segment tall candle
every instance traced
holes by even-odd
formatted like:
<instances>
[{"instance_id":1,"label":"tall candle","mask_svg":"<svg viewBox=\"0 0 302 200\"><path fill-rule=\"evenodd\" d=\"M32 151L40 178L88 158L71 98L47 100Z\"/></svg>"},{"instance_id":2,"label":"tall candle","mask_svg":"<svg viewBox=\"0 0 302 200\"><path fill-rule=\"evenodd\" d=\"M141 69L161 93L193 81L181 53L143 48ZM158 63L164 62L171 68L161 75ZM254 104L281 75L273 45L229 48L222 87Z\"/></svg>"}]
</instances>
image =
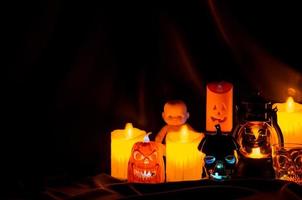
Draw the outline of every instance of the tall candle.
<instances>
[{"instance_id":1,"label":"tall candle","mask_svg":"<svg viewBox=\"0 0 302 200\"><path fill-rule=\"evenodd\" d=\"M231 83L225 82L212 82L207 85L206 102L206 130L216 132L215 126L216 124L220 124L222 133L223 132L229 132L232 130L233 126L233 86Z\"/></svg>"},{"instance_id":2,"label":"tall candle","mask_svg":"<svg viewBox=\"0 0 302 200\"><path fill-rule=\"evenodd\" d=\"M195 180L199 180L201 179L203 164L203 160L202 153L198 149L198 145L203 137L203 134L198 133L187 129L189 128L185 125L177 132L169 132L166 137L166 181L174 181Z\"/></svg>"},{"instance_id":3,"label":"tall candle","mask_svg":"<svg viewBox=\"0 0 302 200\"><path fill-rule=\"evenodd\" d=\"M278 125L279 125L283 135L284 141L286 143L302 143L302 104L295 103L292 97L289 97L285 103L277 103L273 105L277 107L278 111L277 112L277 119Z\"/></svg>"},{"instance_id":4,"label":"tall candle","mask_svg":"<svg viewBox=\"0 0 302 200\"><path fill-rule=\"evenodd\" d=\"M146 134L146 132L142 130L133 127L132 123L127 123L125 127L125 129L121 129L115 130L111 132L111 176L121 179L127 179L127 175L128 163L130 157L133 144L140 141L144 141L143 140Z\"/></svg>"}]
</instances>

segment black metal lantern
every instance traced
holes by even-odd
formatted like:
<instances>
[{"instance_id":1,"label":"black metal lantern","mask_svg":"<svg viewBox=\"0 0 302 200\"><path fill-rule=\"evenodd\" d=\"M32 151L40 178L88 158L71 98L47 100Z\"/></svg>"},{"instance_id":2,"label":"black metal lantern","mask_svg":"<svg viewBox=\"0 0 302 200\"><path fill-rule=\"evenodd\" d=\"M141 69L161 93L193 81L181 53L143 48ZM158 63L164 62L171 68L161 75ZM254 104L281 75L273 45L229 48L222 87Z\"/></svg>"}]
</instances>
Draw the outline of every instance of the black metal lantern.
<instances>
[{"instance_id":1,"label":"black metal lantern","mask_svg":"<svg viewBox=\"0 0 302 200\"><path fill-rule=\"evenodd\" d=\"M260 95L260 93L258 93L247 100L241 102L240 106L237 109L237 125L233 132L233 136L236 140L236 141L240 146L239 152L242 165L244 166L240 168L244 169L248 164L255 165L262 165L262 170L264 170L264 164L267 164L268 167L271 167L271 158L272 152L271 148L273 144L283 144L283 138L281 130L277 123L277 114L276 116L277 109L272 108L272 103L263 99ZM256 170L254 165L252 170Z\"/></svg>"}]
</instances>

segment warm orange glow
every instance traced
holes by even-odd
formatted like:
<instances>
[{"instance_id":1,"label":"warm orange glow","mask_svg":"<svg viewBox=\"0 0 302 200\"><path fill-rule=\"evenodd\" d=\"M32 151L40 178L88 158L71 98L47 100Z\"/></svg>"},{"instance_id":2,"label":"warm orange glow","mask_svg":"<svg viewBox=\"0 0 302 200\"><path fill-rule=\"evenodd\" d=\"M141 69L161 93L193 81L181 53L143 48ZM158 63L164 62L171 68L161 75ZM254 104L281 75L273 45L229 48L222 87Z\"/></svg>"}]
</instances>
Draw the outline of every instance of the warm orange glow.
<instances>
[{"instance_id":1,"label":"warm orange glow","mask_svg":"<svg viewBox=\"0 0 302 200\"><path fill-rule=\"evenodd\" d=\"M202 153L198 149L197 147L204 135L187 129L189 128L185 124L180 131L176 132L168 132L166 139L166 181L174 181L195 180L199 180L201 179L203 163Z\"/></svg>"},{"instance_id":2,"label":"warm orange glow","mask_svg":"<svg viewBox=\"0 0 302 200\"><path fill-rule=\"evenodd\" d=\"M206 106L206 130L209 131L216 131L215 125L220 123L221 129L224 132L229 132L232 130L233 124L233 86L231 83L225 82L221 82L217 83L213 82L214 83L210 83L207 85Z\"/></svg>"},{"instance_id":3,"label":"warm orange glow","mask_svg":"<svg viewBox=\"0 0 302 200\"><path fill-rule=\"evenodd\" d=\"M145 142L138 142L133 145L132 152L128 164L128 182L143 183L161 183L165 181L165 167L163 157L163 150L162 145L163 144L151 141Z\"/></svg>"},{"instance_id":4,"label":"warm orange glow","mask_svg":"<svg viewBox=\"0 0 302 200\"><path fill-rule=\"evenodd\" d=\"M189 139L188 128L187 126L183 126L180 131L180 137L179 138L181 143L185 143L188 142Z\"/></svg>"},{"instance_id":5,"label":"warm orange glow","mask_svg":"<svg viewBox=\"0 0 302 200\"><path fill-rule=\"evenodd\" d=\"M259 132L260 126L259 125L255 125L251 127L251 130L256 139L259 137Z\"/></svg>"},{"instance_id":6,"label":"warm orange glow","mask_svg":"<svg viewBox=\"0 0 302 200\"><path fill-rule=\"evenodd\" d=\"M128 139L132 137L133 133L133 125L131 123L127 123L125 127L126 134L126 138Z\"/></svg>"},{"instance_id":7,"label":"warm orange glow","mask_svg":"<svg viewBox=\"0 0 302 200\"><path fill-rule=\"evenodd\" d=\"M294 112L295 104L294 106L294 101L292 97L288 97L287 101L286 102L286 111L289 112Z\"/></svg>"},{"instance_id":8,"label":"warm orange glow","mask_svg":"<svg viewBox=\"0 0 302 200\"><path fill-rule=\"evenodd\" d=\"M295 103L293 97L289 97L286 102L287 103L278 103L273 105L277 107L278 111L277 112L277 117L278 123L280 127L284 138L284 142L287 143L302 143L302 104Z\"/></svg>"},{"instance_id":9,"label":"warm orange glow","mask_svg":"<svg viewBox=\"0 0 302 200\"><path fill-rule=\"evenodd\" d=\"M249 158L253 158L256 159L260 158L264 158L264 155L261 153L260 148L261 147L256 147L258 148L253 148L251 153L249 154Z\"/></svg>"},{"instance_id":10,"label":"warm orange glow","mask_svg":"<svg viewBox=\"0 0 302 200\"><path fill-rule=\"evenodd\" d=\"M115 130L111 133L111 176L121 179L127 179L127 177L128 161L130 157L133 144L140 141L144 141L143 140L146 134L146 132L133 127L131 123L127 123L125 127L125 129L121 129Z\"/></svg>"}]
</instances>

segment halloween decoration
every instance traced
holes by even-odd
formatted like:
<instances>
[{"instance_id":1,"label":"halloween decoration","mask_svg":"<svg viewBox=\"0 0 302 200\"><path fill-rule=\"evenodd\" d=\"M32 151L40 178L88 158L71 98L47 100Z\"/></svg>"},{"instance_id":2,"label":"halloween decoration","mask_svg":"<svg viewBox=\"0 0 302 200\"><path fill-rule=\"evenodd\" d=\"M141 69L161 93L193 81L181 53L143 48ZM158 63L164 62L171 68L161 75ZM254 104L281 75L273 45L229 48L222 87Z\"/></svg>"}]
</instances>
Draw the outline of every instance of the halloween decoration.
<instances>
[{"instance_id":1,"label":"halloween decoration","mask_svg":"<svg viewBox=\"0 0 302 200\"><path fill-rule=\"evenodd\" d=\"M180 130L181 131L175 132L168 132L166 139L166 178L168 182L171 181L199 180L201 179L202 169L203 164L202 155L197 149L198 144L204 136L203 134L187 129L189 128L185 125L183 125Z\"/></svg>"},{"instance_id":2,"label":"halloween decoration","mask_svg":"<svg viewBox=\"0 0 302 200\"><path fill-rule=\"evenodd\" d=\"M289 143L284 143L284 145L282 146L277 144L272 146L273 168L274 166L275 174L275 178L283 180L292 181L302 185L302 142L301 144Z\"/></svg>"},{"instance_id":3,"label":"halloween decoration","mask_svg":"<svg viewBox=\"0 0 302 200\"><path fill-rule=\"evenodd\" d=\"M166 124L155 137L155 141L161 143L165 144L166 142L166 136L168 132L175 132L179 131L182 125L186 124L190 130L194 129L188 124L186 122L189 117L189 112L187 112L187 107L185 103L181 100L172 100L167 102L166 102L164 106L164 110L162 113L162 117L164 120Z\"/></svg>"},{"instance_id":4,"label":"halloween decoration","mask_svg":"<svg viewBox=\"0 0 302 200\"><path fill-rule=\"evenodd\" d=\"M233 86L231 83L225 82L212 82L207 85L206 106L206 130L209 132L215 132L215 126L216 124L220 124L222 132L228 132L232 131L233 125Z\"/></svg>"},{"instance_id":5,"label":"halloween decoration","mask_svg":"<svg viewBox=\"0 0 302 200\"><path fill-rule=\"evenodd\" d=\"M216 134L207 134L199 144L198 147L199 151L205 154L204 161L204 165L206 173L206 177L216 181L220 181L228 179L234 174L238 162L237 155L237 151L239 147L233 137L229 134L222 134L220 125L218 124L215 126L216 130Z\"/></svg>"},{"instance_id":6,"label":"halloween decoration","mask_svg":"<svg viewBox=\"0 0 302 200\"><path fill-rule=\"evenodd\" d=\"M130 158L128 164L128 182L145 183L161 183L165 181L165 169L163 157L163 151L164 149L161 143L154 142L149 140L148 135L146 135L144 141L135 143L133 146Z\"/></svg>"},{"instance_id":7,"label":"halloween decoration","mask_svg":"<svg viewBox=\"0 0 302 200\"><path fill-rule=\"evenodd\" d=\"M238 120L236 128L234 130L233 135L240 147L238 168L237 175L245 177L247 176L273 178L274 174L272 167L272 154L271 146L274 144L283 144L283 137L280 128L277 123L276 109L273 109L271 102L266 101L258 92L246 100L241 102L241 104L238 108L237 112Z\"/></svg>"},{"instance_id":8,"label":"halloween decoration","mask_svg":"<svg viewBox=\"0 0 302 200\"><path fill-rule=\"evenodd\" d=\"M121 179L127 179L128 160L129 160L133 144L139 141L143 141L144 138L146 134L146 132L142 130L133 127L131 123L127 123L125 129L121 129L115 130L111 132L111 176Z\"/></svg>"},{"instance_id":9,"label":"halloween decoration","mask_svg":"<svg viewBox=\"0 0 302 200\"><path fill-rule=\"evenodd\" d=\"M282 131L283 136L285 144L286 143L302 143L302 104L295 103L293 97L288 97L286 103L278 103L274 104L278 111L277 110L278 123Z\"/></svg>"},{"instance_id":10,"label":"halloween decoration","mask_svg":"<svg viewBox=\"0 0 302 200\"><path fill-rule=\"evenodd\" d=\"M277 123L276 109L272 109L272 104L263 100L259 92L256 96L252 96L249 101L243 101L238 111L239 119L238 125L234 132L234 137L237 141L237 143L241 146L240 151L241 155L247 158L255 159L270 158L271 156L271 144L283 144L283 137L280 129Z\"/></svg>"}]
</instances>

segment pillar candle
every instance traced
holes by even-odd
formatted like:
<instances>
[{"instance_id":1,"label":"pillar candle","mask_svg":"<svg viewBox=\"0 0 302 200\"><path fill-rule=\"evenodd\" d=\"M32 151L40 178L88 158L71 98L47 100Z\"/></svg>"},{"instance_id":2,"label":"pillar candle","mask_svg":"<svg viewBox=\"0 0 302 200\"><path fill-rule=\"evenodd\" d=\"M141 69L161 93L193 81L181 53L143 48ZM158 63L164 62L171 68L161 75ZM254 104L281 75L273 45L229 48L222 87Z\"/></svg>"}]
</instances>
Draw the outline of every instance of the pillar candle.
<instances>
[{"instance_id":1,"label":"pillar candle","mask_svg":"<svg viewBox=\"0 0 302 200\"><path fill-rule=\"evenodd\" d=\"M283 135L284 141L286 143L302 143L302 104L301 104L294 102L293 98L289 97L285 103L277 103L273 105L277 107L278 111L277 112L277 119L278 125L279 125Z\"/></svg>"},{"instance_id":2,"label":"pillar candle","mask_svg":"<svg viewBox=\"0 0 302 200\"><path fill-rule=\"evenodd\" d=\"M233 86L231 83L225 82L214 82L207 84L206 103L206 130L212 132L216 132L215 124L220 124L222 133L223 132L229 132L232 130L233 126Z\"/></svg>"},{"instance_id":3,"label":"pillar candle","mask_svg":"<svg viewBox=\"0 0 302 200\"><path fill-rule=\"evenodd\" d=\"M146 132L137 128L134 128L132 124L131 123L127 123L125 127L125 129L118 129L111 132L111 176L121 179L127 179L127 175L128 163L130 157L133 144L140 141L143 141L146 134Z\"/></svg>"},{"instance_id":4,"label":"pillar candle","mask_svg":"<svg viewBox=\"0 0 302 200\"><path fill-rule=\"evenodd\" d=\"M167 133L166 140L166 179L168 182L173 181L198 180L202 179L201 178L203 165L203 160L202 153L198 149L198 145L203 137L203 134L188 130L188 127L185 125L181 127L180 131L176 132L171 132Z\"/></svg>"}]
</instances>

